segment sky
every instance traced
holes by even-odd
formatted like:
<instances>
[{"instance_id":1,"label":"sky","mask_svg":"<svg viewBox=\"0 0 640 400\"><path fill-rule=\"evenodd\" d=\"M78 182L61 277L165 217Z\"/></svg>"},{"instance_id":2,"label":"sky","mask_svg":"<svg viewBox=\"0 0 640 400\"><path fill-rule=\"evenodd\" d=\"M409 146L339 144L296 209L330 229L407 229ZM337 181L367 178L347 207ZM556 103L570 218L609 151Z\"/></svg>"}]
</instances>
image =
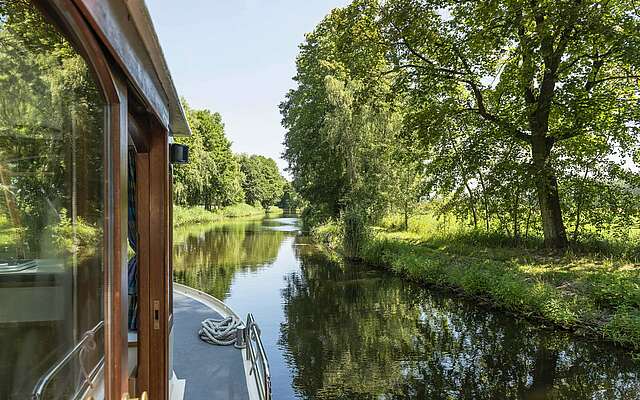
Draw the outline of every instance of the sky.
<instances>
[{"instance_id":1,"label":"sky","mask_svg":"<svg viewBox=\"0 0 640 400\"><path fill-rule=\"evenodd\" d=\"M278 106L288 90L294 87L295 61L299 45L304 39L304 34L311 31L331 9L346 5L346 0L146 0L179 96L185 97L191 108L204 108L220 113L225 124L225 130L235 152L265 155L275 159L282 171L287 164L281 158L285 130L282 126Z\"/></svg>"}]
</instances>

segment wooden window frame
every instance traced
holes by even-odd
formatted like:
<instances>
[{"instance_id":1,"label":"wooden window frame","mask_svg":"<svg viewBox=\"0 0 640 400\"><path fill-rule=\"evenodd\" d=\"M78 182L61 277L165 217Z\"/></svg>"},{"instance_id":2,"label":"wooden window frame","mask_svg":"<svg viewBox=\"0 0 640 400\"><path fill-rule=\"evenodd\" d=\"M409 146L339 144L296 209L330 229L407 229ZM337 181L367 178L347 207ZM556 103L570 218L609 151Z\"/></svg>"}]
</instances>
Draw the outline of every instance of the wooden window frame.
<instances>
[{"instance_id":1,"label":"wooden window frame","mask_svg":"<svg viewBox=\"0 0 640 400\"><path fill-rule=\"evenodd\" d=\"M128 90L126 80L121 72L113 68L91 29L74 3L69 0L33 0L34 4L56 25L88 64L92 74L100 88L106 104L104 153L104 218L103 261L104 277L103 310L105 326L104 339L104 389L105 399L120 400L128 390L128 323L128 281L127 258L128 254L127 231L127 156L128 135L127 124Z\"/></svg>"}]
</instances>

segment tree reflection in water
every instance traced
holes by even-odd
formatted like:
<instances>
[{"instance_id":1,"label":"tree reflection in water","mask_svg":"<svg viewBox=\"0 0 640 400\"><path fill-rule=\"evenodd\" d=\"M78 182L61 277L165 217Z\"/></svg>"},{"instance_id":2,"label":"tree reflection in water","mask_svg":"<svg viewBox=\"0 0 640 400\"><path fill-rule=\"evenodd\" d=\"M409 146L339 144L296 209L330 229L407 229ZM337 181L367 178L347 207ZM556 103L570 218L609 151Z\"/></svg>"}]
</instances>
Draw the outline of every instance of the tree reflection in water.
<instances>
[{"instance_id":1,"label":"tree reflection in water","mask_svg":"<svg viewBox=\"0 0 640 400\"><path fill-rule=\"evenodd\" d=\"M579 340L569 333L538 329L529 323L463 300L401 280L387 273L360 265L343 265L330 261L302 236L296 237L291 247L282 242L295 233L282 220L262 220L229 222L175 230L174 271L176 281L205 291L256 313L271 363L274 391L278 398L335 399L640 399L639 369L625 352L602 343ZM262 284L261 297L270 290L280 295L255 298L246 289ZM233 281L234 294L227 298Z\"/></svg>"},{"instance_id":2,"label":"tree reflection in water","mask_svg":"<svg viewBox=\"0 0 640 400\"><path fill-rule=\"evenodd\" d=\"M302 398L325 399L397 398L448 399L640 399L640 385L637 367L623 351L603 344L579 340L567 333L535 329L530 323L512 318L468 302L425 289L376 270L356 265L340 265L332 262L309 246L296 246L301 266L300 272L288 275L286 287L283 291L286 320L281 326L280 344L285 350L285 357L292 372L294 389Z\"/></svg>"},{"instance_id":3,"label":"tree reflection in water","mask_svg":"<svg viewBox=\"0 0 640 400\"><path fill-rule=\"evenodd\" d=\"M260 267L273 262L277 256L280 245L285 236L285 232L264 229L261 219L246 221L228 221L211 224L177 228L174 232L174 281L193 287L206 292L220 299L224 299L228 295L233 276L240 270L247 270L255 271Z\"/></svg>"}]
</instances>

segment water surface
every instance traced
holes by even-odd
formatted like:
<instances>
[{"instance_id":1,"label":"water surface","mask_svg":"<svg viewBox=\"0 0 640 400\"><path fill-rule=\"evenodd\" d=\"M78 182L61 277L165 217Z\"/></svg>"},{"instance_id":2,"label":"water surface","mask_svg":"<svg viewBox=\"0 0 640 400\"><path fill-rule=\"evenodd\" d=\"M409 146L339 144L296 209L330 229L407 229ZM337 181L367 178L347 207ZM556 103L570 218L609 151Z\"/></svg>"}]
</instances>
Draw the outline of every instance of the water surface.
<instances>
[{"instance_id":1,"label":"water surface","mask_svg":"<svg viewBox=\"0 0 640 400\"><path fill-rule=\"evenodd\" d=\"M624 350L600 342L584 340L568 333L539 328L530 323L443 293L406 282L385 272L361 265L345 265L331 261L299 234L295 217L249 220L176 229L174 236L174 274L176 281L205 291L223 300L242 315L252 311L259 323L271 366L274 399L640 399L639 367Z\"/></svg>"}]
</instances>

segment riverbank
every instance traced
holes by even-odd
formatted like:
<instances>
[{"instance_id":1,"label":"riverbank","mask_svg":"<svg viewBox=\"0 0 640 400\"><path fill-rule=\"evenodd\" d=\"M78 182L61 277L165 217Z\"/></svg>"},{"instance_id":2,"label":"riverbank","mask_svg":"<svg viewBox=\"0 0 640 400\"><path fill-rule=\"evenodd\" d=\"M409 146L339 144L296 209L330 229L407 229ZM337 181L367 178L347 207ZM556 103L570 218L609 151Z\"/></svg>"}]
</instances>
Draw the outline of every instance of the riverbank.
<instances>
[{"instance_id":1,"label":"riverbank","mask_svg":"<svg viewBox=\"0 0 640 400\"><path fill-rule=\"evenodd\" d=\"M267 210L261 207L256 207L243 203L228 206L216 211L209 211L201 207L183 207L174 205L173 214L174 227L191 224L218 222L230 219L257 217L263 216L267 214L272 215L278 215L283 213L282 209L272 206Z\"/></svg>"},{"instance_id":2,"label":"riverbank","mask_svg":"<svg viewBox=\"0 0 640 400\"><path fill-rule=\"evenodd\" d=\"M386 268L408 279L424 284L447 288L465 296L474 298L518 315L548 323L587 336L603 338L631 348L637 352L640 348L640 265L623 257L615 257L581 253L551 254L539 249L512 247L468 235L447 234L415 228L405 232L387 228L374 228L362 248L361 260L366 263ZM315 228L312 233L314 240L336 255L341 253L341 227L334 223Z\"/></svg>"}]
</instances>

